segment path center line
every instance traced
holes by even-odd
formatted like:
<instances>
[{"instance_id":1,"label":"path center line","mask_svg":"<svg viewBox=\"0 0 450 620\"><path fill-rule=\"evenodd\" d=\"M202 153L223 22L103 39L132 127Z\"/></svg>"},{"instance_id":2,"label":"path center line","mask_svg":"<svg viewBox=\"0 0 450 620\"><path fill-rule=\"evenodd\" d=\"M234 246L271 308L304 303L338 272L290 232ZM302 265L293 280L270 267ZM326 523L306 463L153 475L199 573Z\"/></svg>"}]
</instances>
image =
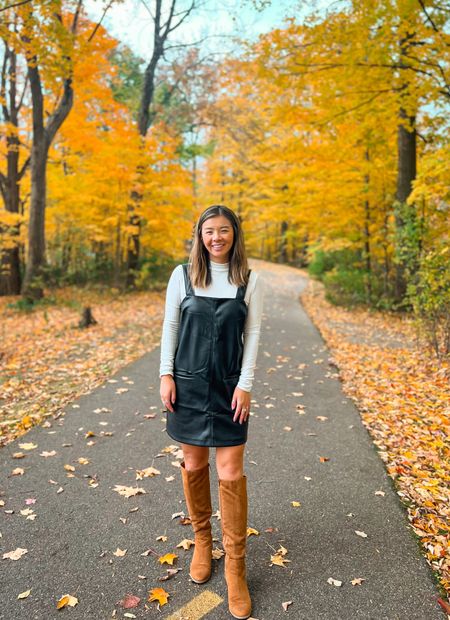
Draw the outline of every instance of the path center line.
<instances>
[{"instance_id":1,"label":"path center line","mask_svg":"<svg viewBox=\"0 0 450 620\"><path fill-rule=\"evenodd\" d=\"M167 620L199 620L202 618L213 609L223 602L223 600L220 596L213 592L206 590L194 598L180 609L175 612L168 617Z\"/></svg>"}]
</instances>

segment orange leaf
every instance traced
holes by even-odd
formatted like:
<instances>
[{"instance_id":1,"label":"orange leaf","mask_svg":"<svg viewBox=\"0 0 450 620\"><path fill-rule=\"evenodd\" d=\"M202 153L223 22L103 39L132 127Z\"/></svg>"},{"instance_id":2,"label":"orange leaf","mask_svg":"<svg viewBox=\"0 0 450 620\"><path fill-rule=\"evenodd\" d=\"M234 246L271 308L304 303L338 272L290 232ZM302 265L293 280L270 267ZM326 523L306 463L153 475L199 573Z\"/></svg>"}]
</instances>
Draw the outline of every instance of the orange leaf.
<instances>
[{"instance_id":1,"label":"orange leaf","mask_svg":"<svg viewBox=\"0 0 450 620\"><path fill-rule=\"evenodd\" d=\"M159 605L165 605L170 595L162 588L152 588L154 589L150 590L150 595L148 599L149 602L154 601L158 601Z\"/></svg>"}]
</instances>

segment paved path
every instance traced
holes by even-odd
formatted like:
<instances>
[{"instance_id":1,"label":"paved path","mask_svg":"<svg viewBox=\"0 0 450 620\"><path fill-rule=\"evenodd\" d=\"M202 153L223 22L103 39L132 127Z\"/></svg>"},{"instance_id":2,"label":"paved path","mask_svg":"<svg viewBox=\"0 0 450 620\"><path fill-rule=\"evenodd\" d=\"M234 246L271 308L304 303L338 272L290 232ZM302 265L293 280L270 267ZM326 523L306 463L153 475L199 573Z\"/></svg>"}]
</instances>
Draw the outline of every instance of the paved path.
<instances>
[{"instance_id":1,"label":"paved path","mask_svg":"<svg viewBox=\"0 0 450 620\"><path fill-rule=\"evenodd\" d=\"M328 364L328 349L297 300L306 281L297 270L264 264L262 275L266 283L265 312L253 397L255 401L245 457L250 503L248 524L261 533L248 539L248 573L254 608L253 617L262 620L282 618L308 619L435 620L445 617L436 601L439 595L431 572L420 552L390 480L353 403L343 395L334 367ZM0 560L0 617L10 620L66 617L92 619L123 618L125 611L116 604L127 592L142 597L139 607L128 610L137 617L229 620L223 576L223 559L214 562L214 574L207 586L190 583L187 572L192 551L175 548L182 539L193 536L172 514L185 509L176 454L161 451L173 443L164 431L164 415L160 408L158 370L160 353L158 348L127 367L95 391L66 408L66 415L51 422L51 426L32 429L28 434L0 450L0 497L4 502L0 525L2 554L22 547L29 551L18 560ZM157 558L169 552L177 552L180 572L167 582L157 581L166 571ZM169 603L157 611L155 602L144 604L149 589L163 586L170 595ZM56 601L66 592L79 598L77 606L56 611ZM114 491L115 484L143 488L147 493L127 498ZM270 558L281 545L288 551L286 567L270 566ZM162 474L136 481L136 471L153 466ZM216 473L212 473L214 510L218 508ZM24 442L35 442L37 449L26 451L18 446ZM19 511L29 508L38 516L30 520ZM213 532L220 537L220 522L213 518ZM16 467L24 468L24 476L10 475ZM21 601L16 597L31 587L31 594ZM23 459L11 458L17 450L27 454ZM128 551L122 558L113 554L117 548ZM339 587L326 582L330 577L343 583ZM194 599L194 603L181 613L174 613ZM57 455L44 457L41 453L55 450ZM75 472L65 471L64 464L73 465ZM169 537L166 542L155 540L160 534ZM363 577L361 586L350 582ZM291 600L287 613L281 606ZM80 456L90 461L80 465ZM156 554L144 555L150 547Z\"/></svg>"}]
</instances>

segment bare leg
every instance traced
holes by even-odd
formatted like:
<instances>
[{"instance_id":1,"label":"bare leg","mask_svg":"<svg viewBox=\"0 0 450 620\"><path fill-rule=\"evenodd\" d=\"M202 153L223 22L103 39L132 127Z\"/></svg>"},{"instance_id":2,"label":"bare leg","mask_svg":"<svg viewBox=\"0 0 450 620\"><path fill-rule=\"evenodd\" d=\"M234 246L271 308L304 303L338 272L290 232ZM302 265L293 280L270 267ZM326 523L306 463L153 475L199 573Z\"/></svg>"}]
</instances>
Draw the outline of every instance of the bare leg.
<instances>
[{"instance_id":1,"label":"bare leg","mask_svg":"<svg viewBox=\"0 0 450 620\"><path fill-rule=\"evenodd\" d=\"M245 444L234 446L220 447L216 448L216 466L219 479L226 480L236 480L242 478L243 474L243 463Z\"/></svg>"},{"instance_id":2,"label":"bare leg","mask_svg":"<svg viewBox=\"0 0 450 620\"><path fill-rule=\"evenodd\" d=\"M181 447L183 451L184 461L185 465L185 469L189 471L193 471L201 469L207 465L209 461L209 448L207 447L196 446L188 444L181 443Z\"/></svg>"}]
</instances>

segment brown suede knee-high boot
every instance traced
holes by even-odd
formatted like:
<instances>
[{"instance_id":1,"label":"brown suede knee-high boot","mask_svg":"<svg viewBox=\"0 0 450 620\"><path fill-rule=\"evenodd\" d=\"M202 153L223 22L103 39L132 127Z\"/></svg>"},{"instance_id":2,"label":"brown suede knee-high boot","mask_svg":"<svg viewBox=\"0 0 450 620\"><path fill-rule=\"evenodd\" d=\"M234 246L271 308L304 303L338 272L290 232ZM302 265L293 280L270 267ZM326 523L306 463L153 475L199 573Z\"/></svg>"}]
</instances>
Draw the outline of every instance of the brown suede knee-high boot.
<instances>
[{"instance_id":1,"label":"brown suede knee-high boot","mask_svg":"<svg viewBox=\"0 0 450 620\"><path fill-rule=\"evenodd\" d=\"M190 567L190 576L193 581L200 584L208 581L211 575L212 548L211 517L212 511L210 489L209 468L209 464L199 470L189 471L185 469L184 460L181 464L181 468L184 492L187 505L195 536L195 543L193 556Z\"/></svg>"},{"instance_id":2,"label":"brown suede knee-high boot","mask_svg":"<svg viewBox=\"0 0 450 620\"><path fill-rule=\"evenodd\" d=\"M227 584L229 609L232 616L240 620L247 619L251 613L251 602L246 579L246 567L245 562L247 531L247 500L246 475L237 480L225 480L219 479L219 491L223 544L225 551L225 576Z\"/></svg>"}]
</instances>

